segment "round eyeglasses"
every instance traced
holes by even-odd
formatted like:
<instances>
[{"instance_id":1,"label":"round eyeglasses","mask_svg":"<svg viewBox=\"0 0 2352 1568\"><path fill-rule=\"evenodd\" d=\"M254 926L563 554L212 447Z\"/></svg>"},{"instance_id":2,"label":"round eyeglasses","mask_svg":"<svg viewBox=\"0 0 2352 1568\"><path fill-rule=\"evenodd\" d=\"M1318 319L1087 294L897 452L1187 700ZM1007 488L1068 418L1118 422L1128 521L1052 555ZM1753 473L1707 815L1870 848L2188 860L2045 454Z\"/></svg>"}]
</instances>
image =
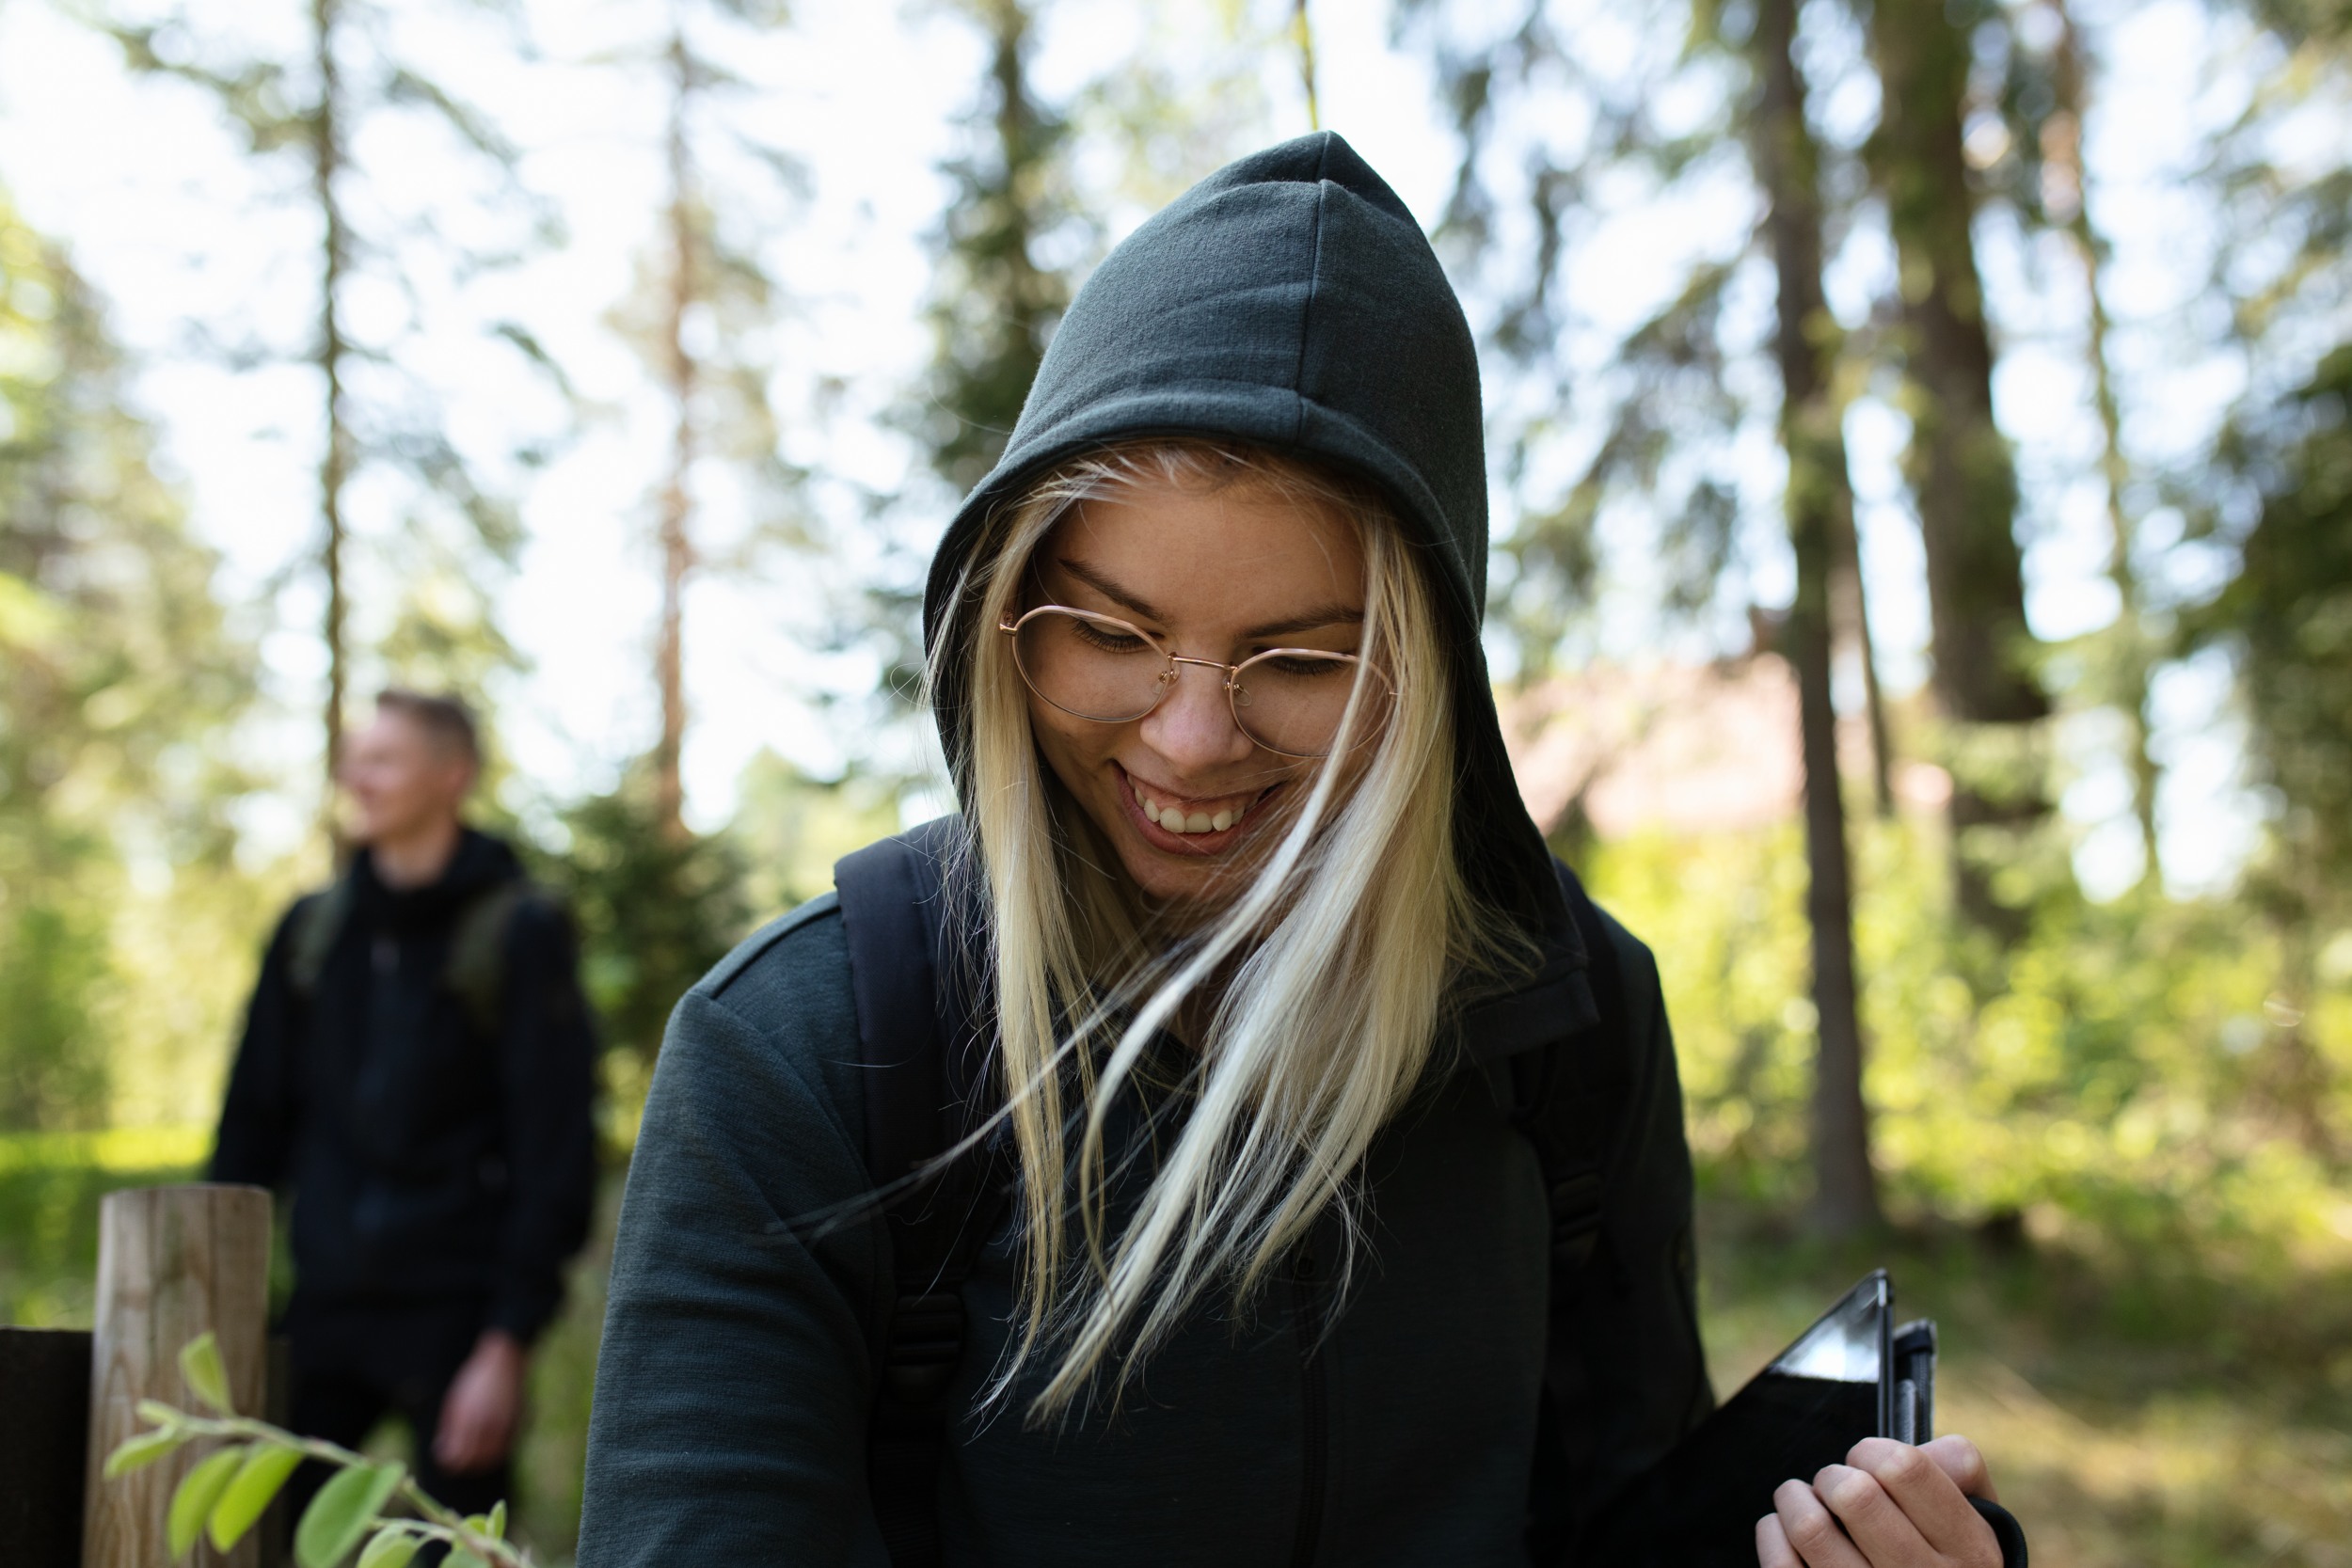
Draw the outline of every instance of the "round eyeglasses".
<instances>
[{"instance_id":1,"label":"round eyeglasses","mask_svg":"<svg viewBox=\"0 0 2352 1568\"><path fill-rule=\"evenodd\" d=\"M1269 648L1235 665L1176 655L1159 639L1124 620L1057 605L1042 605L998 627L1011 638L1016 665L1028 687L1043 701L1076 717L1102 722L1129 722L1145 717L1164 700L1187 664L1222 673L1235 725L1255 744L1282 755L1311 759L1327 755L1334 747L1361 673L1363 691L1354 732L1364 739L1377 734L1395 689L1359 656L1309 649Z\"/></svg>"}]
</instances>

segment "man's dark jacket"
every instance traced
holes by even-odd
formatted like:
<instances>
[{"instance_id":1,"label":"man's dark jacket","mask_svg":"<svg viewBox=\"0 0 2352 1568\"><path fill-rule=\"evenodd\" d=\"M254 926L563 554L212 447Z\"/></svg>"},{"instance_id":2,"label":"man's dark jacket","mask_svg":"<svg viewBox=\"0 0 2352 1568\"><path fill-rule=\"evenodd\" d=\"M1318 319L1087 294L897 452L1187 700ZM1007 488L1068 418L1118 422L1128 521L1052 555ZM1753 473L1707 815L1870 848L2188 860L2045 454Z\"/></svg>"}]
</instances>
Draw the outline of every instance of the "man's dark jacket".
<instances>
[{"instance_id":1,"label":"man's dark jacket","mask_svg":"<svg viewBox=\"0 0 2352 1568\"><path fill-rule=\"evenodd\" d=\"M1487 524L1475 351L1459 306L1410 213L1339 136L1325 134L1281 145L1220 171L1143 226L1102 264L1058 328L1001 465L969 498L939 546L925 611L930 645L1001 657L966 569L992 512L1060 460L1126 436L1185 434L1233 438L1354 469L1384 486L1434 584L1450 643L1457 751L1455 839L1466 877L1489 902L1561 941L1545 953L1579 980L1486 1007L1366 1157L1356 1272L1334 1302L1342 1217L1332 1213L1245 1314L1212 1302L1149 1360L1116 1413L1091 1407L1057 1430L1025 1426L1025 1385L994 1412L975 1410L1017 1317L1017 1241L1009 1212L961 1288L971 1341L955 1370L938 1506L946 1565L1456 1568L1562 1560L1567 1536L1604 1498L1656 1462L1711 1404L1696 1328L1690 1235L1692 1186L1671 1039L1650 953L1618 927L1592 945L1575 939L1554 867L1515 789L1480 645ZM865 1083L842 905L828 895L751 938L680 1003L657 1070L624 1198L592 1421L579 1559L581 1568L647 1568L683 1562L885 1564L866 1468L879 1326L895 1298L927 1283L896 1277L888 1223L865 1206ZM1552 1280L1551 1206L1537 1152L1495 1085L1555 1048L1578 1053L1576 1075L1611 1084L1612 1122L1580 1138L1602 1174L1601 1241L1583 1277ZM935 695L946 754L969 792L971 668L949 659ZM1138 1165L1111 1158L1113 1222ZM1595 992L1618 995L1615 1029L1596 1028Z\"/></svg>"},{"instance_id":2,"label":"man's dark jacket","mask_svg":"<svg viewBox=\"0 0 2352 1568\"><path fill-rule=\"evenodd\" d=\"M532 1341L560 1304L563 1264L583 1241L594 1194L593 1032L580 990L569 923L546 896L526 893L502 924L503 970L491 1030L447 981L453 937L462 913L487 893L524 875L511 848L469 830L439 880L398 891L379 880L364 849L350 867L348 907L311 987L298 986L292 972L300 933L326 893L299 901L281 923L267 951L226 1099L212 1179L292 1189L296 1289L289 1318L304 1365L398 1375L411 1373L397 1326L404 1316L444 1323L453 1315Z\"/></svg>"}]
</instances>

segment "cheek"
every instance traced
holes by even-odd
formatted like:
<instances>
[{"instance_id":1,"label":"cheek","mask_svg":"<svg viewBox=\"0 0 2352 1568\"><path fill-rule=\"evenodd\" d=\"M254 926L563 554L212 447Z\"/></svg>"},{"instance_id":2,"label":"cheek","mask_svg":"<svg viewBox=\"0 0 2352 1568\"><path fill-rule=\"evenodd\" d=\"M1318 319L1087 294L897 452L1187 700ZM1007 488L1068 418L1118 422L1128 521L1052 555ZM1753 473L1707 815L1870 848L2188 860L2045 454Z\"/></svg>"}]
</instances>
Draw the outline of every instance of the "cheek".
<instances>
[{"instance_id":1,"label":"cheek","mask_svg":"<svg viewBox=\"0 0 2352 1568\"><path fill-rule=\"evenodd\" d=\"M1041 755L1063 783L1083 799L1089 775L1108 752L1119 727L1076 719L1032 696L1029 702L1030 727Z\"/></svg>"}]
</instances>

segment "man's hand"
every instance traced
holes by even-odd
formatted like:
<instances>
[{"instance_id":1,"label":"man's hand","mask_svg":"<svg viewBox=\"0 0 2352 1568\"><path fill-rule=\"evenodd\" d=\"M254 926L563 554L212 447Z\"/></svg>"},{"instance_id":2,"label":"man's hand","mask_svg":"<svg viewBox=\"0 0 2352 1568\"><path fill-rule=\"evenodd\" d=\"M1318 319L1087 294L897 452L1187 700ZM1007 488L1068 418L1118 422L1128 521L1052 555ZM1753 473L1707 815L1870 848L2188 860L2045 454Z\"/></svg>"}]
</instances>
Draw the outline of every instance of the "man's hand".
<instances>
[{"instance_id":1,"label":"man's hand","mask_svg":"<svg viewBox=\"0 0 2352 1568\"><path fill-rule=\"evenodd\" d=\"M521 1409L527 1352L510 1334L495 1329L485 1332L451 1384L442 1405L433 1447L434 1459L446 1472L460 1475L490 1470L505 1459L513 1439Z\"/></svg>"},{"instance_id":2,"label":"man's hand","mask_svg":"<svg viewBox=\"0 0 2352 1568\"><path fill-rule=\"evenodd\" d=\"M1826 1466L1808 1484L1793 1480L1783 1483L1774 1494L1775 1513L1759 1520L1756 1533L1760 1568L2002 1568L2002 1552L1991 1528L1965 1501L1970 1496L1997 1500L1985 1461L1966 1437L1947 1435L1919 1448L1875 1436L1854 1446L1845 1464Z\"/></svg>"}]
</instances>

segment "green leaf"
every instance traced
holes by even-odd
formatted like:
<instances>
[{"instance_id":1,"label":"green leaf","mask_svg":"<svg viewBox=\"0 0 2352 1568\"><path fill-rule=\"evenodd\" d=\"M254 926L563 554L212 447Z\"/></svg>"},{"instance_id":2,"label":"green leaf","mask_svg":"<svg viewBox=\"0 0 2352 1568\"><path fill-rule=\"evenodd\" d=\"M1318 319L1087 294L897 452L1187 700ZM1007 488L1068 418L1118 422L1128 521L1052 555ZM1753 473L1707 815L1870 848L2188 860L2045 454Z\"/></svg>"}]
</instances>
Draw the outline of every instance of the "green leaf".
<instances>
[{"instance_id":1,"label":"green leaf","mask_svg":"<svg viewBox=\"0 0 2352 1568\"><path fill-rule=\"evenodd\" d=\"M260 1517L304 1457L297 1449L274 1445L257 1445L222 1494L210 1517L207 1531L216 1550L229 1552Z\"/></svg>"},{"instance_id":2,"label":"green leaf","mask_svg":"<svg viewBox=\"0 0 2352 1568\"><path fill-rule=\"evenodd\" d=\"M468 1516L464 1521L467 1528L494 1541L502 1541L506 1521L506 1504L501 1498L489 1513Z\"/></svg>"},{"instance_id":3,"label":"green leaf","mask_svg":"<svg viewBox=\"0 0 2352 1568\"><path fill-rule=\"evenodd\" d=\"M173 1451L188 1439L185 1433L167 1428L139 1433L125 1440L109 1454L103 1468L103 1477L110 1480L147 1465Z\"/></svg>"},{"instance_id":4,"label":"green leaf","mask_svg":"<svg viewBox=\"0 0 2352 1568\"><path fill-rule=\"evenodd\" d=\"M215 1333L208 1330L186 1344L180 1354L180 1363L185 1383L199 1400L220 1415L231 1417L235 1414L229 1390L227 1374Z\"/></svg>"},{"instance_id":5,"label":"green leaf","mask_svg":"<svg viewBox=\"0 0 2352 1568\"><path fill-rule=\"evenodd\" d=\"M421 1539L395 1527L382 1529L371 1539L359 1557L357 1568L405 1568L422 1545Z\"/></svg>"},{"instance_id":6,"label":"green leaf","mask_svg":"<svg viewBox=\"0 0 2352 1568\"><path fill-rule=\"evenodd\" d=\"M485 1559L470 1550L456 1546L444 1560L442 1568L490 1568Z\"/></svg>"},{"instance_id":7,"label":"green leaf","mask_svg":"<svg viewBox=\"0 0 2352 1568\"><path fill-rule=\"evenodd\" d=\"M135 1407L137 1418L154 1426L177 1426L186 1418L185 1413L169 1404L155 1400L140 1400Z\"/></svg>"},{"instance_id":8,"label":"green leaf","mask_svg":"<svg viewBox=\"0 0 2352 1568\"><path fill-rule=\"evenodd\" d=\"M296 1528L294 1549L299 1568L330 1568L357 1546L405 1478L405 1467L397 1463L347 1468L331 1478L310 1504Z\"/></svg>"},{"instance_id":9,"label":"green leaf","mask_svg":"<svg viewBox=\"0 0 2352 1568\"><path fill-rule=\"evenodd\" d=\"M176 1560L194 1545L207 1517L246 1460L247 1450L241 1446L226 1448L207 1456L189 1471L176 1490L167 1512L167 1533L170 1555Z\"/></svg>"}]
</instances>

